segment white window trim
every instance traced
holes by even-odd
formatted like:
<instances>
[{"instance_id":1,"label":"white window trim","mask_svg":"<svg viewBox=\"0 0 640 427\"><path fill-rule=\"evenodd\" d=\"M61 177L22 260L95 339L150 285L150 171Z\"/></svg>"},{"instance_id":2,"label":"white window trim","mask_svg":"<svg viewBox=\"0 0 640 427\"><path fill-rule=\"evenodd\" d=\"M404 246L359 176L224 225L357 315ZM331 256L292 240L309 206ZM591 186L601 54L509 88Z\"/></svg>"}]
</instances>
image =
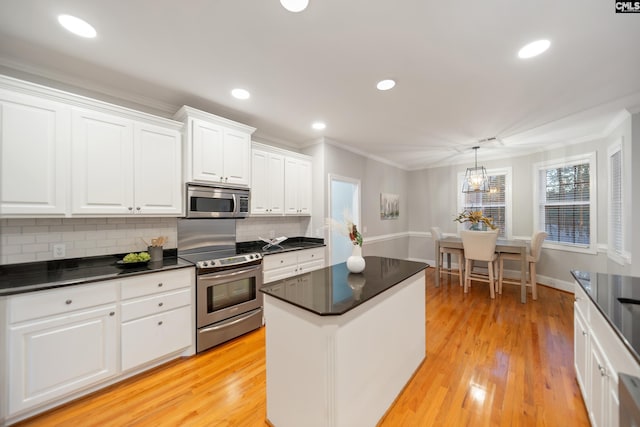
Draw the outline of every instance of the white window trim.
<instances>
[{"instance_id":1,"label":"white window trim","mask_svg":"<svg viewBox=\"0 0 640 427\"><path fill-rule=\"evenodd\" d=\"M505 224L506 232L505 239L512 239L513 232L512 227L513 222L512 219L512 167L502 167L504 168L487 169L487 176L498 175L505 175ZM457 187L458 193L458 203L456 215L463 210L465 197L461 190L465 176L465 171L458 172L458 183ZM460 231L464 230L464 224L458 223L457 229L459 234Z\"/></svg>"},{"instance_id":2,"label":"white window trim","mask_svg":"<svg viewBox=\"0 0 640 427\"><path fill-rule=\"evenodd\" d=\"M540 222L539 208L540 200L540 171L548 169L564 167L582 163L589 163L590 167L590 198L589 202L590 216L590 244L587 246L545 241L542 246L546 248L564 251L581 253L596 254L598 249L597 236L597 183L596 179L597 167L596 159L597 161L596 151L584 154L535 163L533 167L533 212L534 230L542 230Z\"/></svg>"},{"instance_id":3,"label":"white window trim","mask_svg":"<svg viewBox=\"0 0 640 427\"><path fill-rule=\"evenodd\" d=\"M607 225L607 252L609 259L622 265L626 263L630 265L630 254L626 249L627 245L626 234L627 229L625 219L623 214L622 221L622 250L617 252L611 243L613 234L611 221L612 215L611 209L612 205L612 199L611 186L613 182L612 178L611 161L612 156L619 152L621 156L622 172L624 172L624 162L623 137L621 137L613 144L607 148L607 176L608 180L607 197L608 202L607 207L608 218ZM624 194L625 184L624 173L621 174L621 190L622 192L621 209L623 213L625 210L625 201Z\"/></svg>"}]
</instances>

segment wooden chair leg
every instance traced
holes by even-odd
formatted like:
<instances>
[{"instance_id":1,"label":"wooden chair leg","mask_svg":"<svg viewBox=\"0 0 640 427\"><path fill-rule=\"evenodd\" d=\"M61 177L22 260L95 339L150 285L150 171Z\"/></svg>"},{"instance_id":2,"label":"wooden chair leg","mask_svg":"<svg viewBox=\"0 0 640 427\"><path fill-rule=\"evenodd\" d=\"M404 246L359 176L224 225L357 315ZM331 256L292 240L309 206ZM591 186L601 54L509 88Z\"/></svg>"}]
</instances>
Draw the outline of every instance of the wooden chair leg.
<instances>
[{"instance_id":1,"label":"wooden chair leg","mask_svg":"<svg viewBox=\"0 0 640 427\"><path fill-rule=\"evenodd\" d=\"M532 289L532 298L537 301L537 286L536 267L536 263L532 262L529 263L530 269L530 278Z\"/></svg>"},{"instance_id":2,"label":"wooden chair leg","mask_svg":"<svg viewBox=\"0 0 640 427\"><path fill-rule=\"evenodd\" d=\"M494 270L494 263L490 261L489 263L488 261L489 282L490 288L490 295L492 299L495 299L495 291Z\"/></svg>"},{"instance_id":3,"label":"wooden chair leg","mask_svg":"<svg viewBox=\"0 0 640 427\"><path fill-rule=\"evenodd\" d=\"M464 289L464 293L467 293L470 285L470 279L469 275L470 269L470 260L466 258L465 263L465 270Z\"/></svg>"},{"instance_id":4,"label":"wooden chair leg","mask_svg":"<svg viewBox=\"0 0 640 427\"><path fill-rule=\"evenodd\" d=\"M503 277L504 265L504 261L502 257L499 257L499 270L498 289L498 293L501 294L502 292Z\"/></svg>"}]
</instances>

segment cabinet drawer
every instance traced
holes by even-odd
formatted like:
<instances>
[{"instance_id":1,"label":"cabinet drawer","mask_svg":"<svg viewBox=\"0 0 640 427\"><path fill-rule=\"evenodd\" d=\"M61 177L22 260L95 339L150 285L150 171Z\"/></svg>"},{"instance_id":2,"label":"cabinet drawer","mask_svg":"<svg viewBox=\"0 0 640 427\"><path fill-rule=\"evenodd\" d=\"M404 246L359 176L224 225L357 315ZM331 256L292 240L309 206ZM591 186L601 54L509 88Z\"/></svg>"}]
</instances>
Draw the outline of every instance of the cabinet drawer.
<instances>
[{"instance_id":1,"label":"cabinet drawer","mask_svg":"<svg viewBox=\"0 0 640 427\"><path fill-rule=\"evenodd\" d=\"M324 259L316 259L318 260L314 260L302 263L299 264L296 274L308 273L309 272L320 269L324 267Z\"/></svg>"},{"instance_id":2,"label":"cabinet drawer","mask_svg":"<svg viewBox=\"0 0 640 427\"><path fill-rule=\"evenodd\" d=\"M191 268L186 268L177 270L159 273L149 274L134 277L122 281L122 286L121 291L122 299L126 299L133 298L160 293L177 289L195 286L195 271Z\"/></svg>"},{"instance_id":3,"label":"cabinet drawer","mask_svg":"<svg viewBox=\"0 0 640 427\"><path fill-rule=\"evenodd\" d=\"M139 299L123 302L121 312L121 320L124 322L134 319L174 309L179 307L191 305L191 289L185 288L177 291L164 293L150 296Z\"/></svg>"},{"instance_id":4,"label":"cabinet drawer","mask_svg":"<svg viewBox=\"0 0 640 427\"><path fill-rule=\"evenodd\" d=\"M122 350L122 370L124 371L186 348L192 344L195 333L191 323L191 307L183 307L177 309L124 323L121 330Z\"/></svg>"},{"instance_id":5,"label":"cabinet drawer","mask_svg":"<svg viewBox=\"0 0 640 427\"><path fill-rule=\"evenodd\" d=\"M263 283L265 284L290 277L296 274L295 270L297 269L297 265L293 265L285 267L275 269L268 271L263 271Z\"/></svg>"},{"instance_id":6,"label":"cabinet drawer","mask_svg":"<svg viewBox=\"0 0 640 427\"><path fill-rule=\"evenodd\" d=\"M109 281L103 283L71 286L10 297L8 304L10 315L10 324L69 312L110 303L117 300L117 287L118 281Z\"/></svg>"},{"instance_id":7,"label":"cabinet drawer","mask_svg":"<svg viewBox=\"0 0 640 427\"><path fill-rule=\"evenodd\" d=\"M309 249L298 251L298 262L299 264L308 262L322 260L324 263L324 246L319 248Z\"/></svg>"},{"instance_id":8,"label":"cabinet drawer","mask_svg":"<svg viewBox=\"0 0 640 427\"><path fill-rule=\"evenodd\" d=\"M268 270L275 269L287 266L294 266L298 263L298 258L297 251L292 251L294 252L289 252L277 254L272 254L264 256L263 263L263 270L267 271Z\"/></svg>"}]
</instances>

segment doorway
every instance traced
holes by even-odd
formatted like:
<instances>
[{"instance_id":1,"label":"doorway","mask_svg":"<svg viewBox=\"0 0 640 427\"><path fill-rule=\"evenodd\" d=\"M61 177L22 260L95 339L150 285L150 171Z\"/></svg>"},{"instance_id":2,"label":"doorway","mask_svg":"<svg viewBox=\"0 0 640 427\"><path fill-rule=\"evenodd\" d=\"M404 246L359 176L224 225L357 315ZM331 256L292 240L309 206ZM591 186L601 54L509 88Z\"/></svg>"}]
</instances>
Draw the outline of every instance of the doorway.
<instances>
[{"instance_id":1,"label":"doorway","mask_svg":"<svg viewBox=\"0 0 640 427\"><path fill-rule=\"evenodd\" d=\"M329 234L329 244L331 255L331 265L345 262L352 252L352 244L349 238L345 233L346 219L350 219L358 228L362 234L362 228L360 218L360 181L356 179L334 175L329 175L329 211L330 217L334 223L341 224L343 228L331 227L331 231Z\"/></svg>"}]
</instances>

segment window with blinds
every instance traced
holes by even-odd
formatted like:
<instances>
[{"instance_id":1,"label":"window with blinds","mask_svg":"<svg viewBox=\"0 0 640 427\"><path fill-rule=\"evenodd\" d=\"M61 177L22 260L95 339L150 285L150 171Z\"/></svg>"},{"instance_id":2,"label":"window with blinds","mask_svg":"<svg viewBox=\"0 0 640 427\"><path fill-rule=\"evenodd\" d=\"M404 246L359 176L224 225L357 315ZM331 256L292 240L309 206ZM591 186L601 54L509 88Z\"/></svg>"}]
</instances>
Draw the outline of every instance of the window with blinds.
<instances>
[{"instance_id":1,"label":"window with blinds","mask_svg":"<svg viewBox=\"0 0 640 427\"><path fill-rule=\"evenodd\" d=\"M583 248L592 248L594 243L595 211L593 201L595 201L595 187L593 178L595 173L595 154L578 159L537 166L538 177L537 181L538 203L537 228L546 231L548 235L545 241L567 246Z\"/></svg>"},{"instance_id":2,"label":"window with blinds","mask_svg":"<svg viewBox=\"0 0 640 427\"><path fill-rule=\"evenodd\" d=\"M484 216L492 218L494 224L499 230L499 236L505 237L507 224L506 217L507 212L506 181L507 173L494 174L488 173L489 186L490 192L464 193L463 210L482 211Z\"/></svg>"},{"instance_id":3,"label":"window with blinds","mask_svg":"<svg viewBox=\"0 0 640 427\"><path fill-rule=\"evenodd\" d=\"M608 175L609 180L608 203L608 249L609 257L619 262L624 263L624 251L623 196L623 169L622 144L617 144L609 148L608 153Z\"/></svg>"}]
</instances>

